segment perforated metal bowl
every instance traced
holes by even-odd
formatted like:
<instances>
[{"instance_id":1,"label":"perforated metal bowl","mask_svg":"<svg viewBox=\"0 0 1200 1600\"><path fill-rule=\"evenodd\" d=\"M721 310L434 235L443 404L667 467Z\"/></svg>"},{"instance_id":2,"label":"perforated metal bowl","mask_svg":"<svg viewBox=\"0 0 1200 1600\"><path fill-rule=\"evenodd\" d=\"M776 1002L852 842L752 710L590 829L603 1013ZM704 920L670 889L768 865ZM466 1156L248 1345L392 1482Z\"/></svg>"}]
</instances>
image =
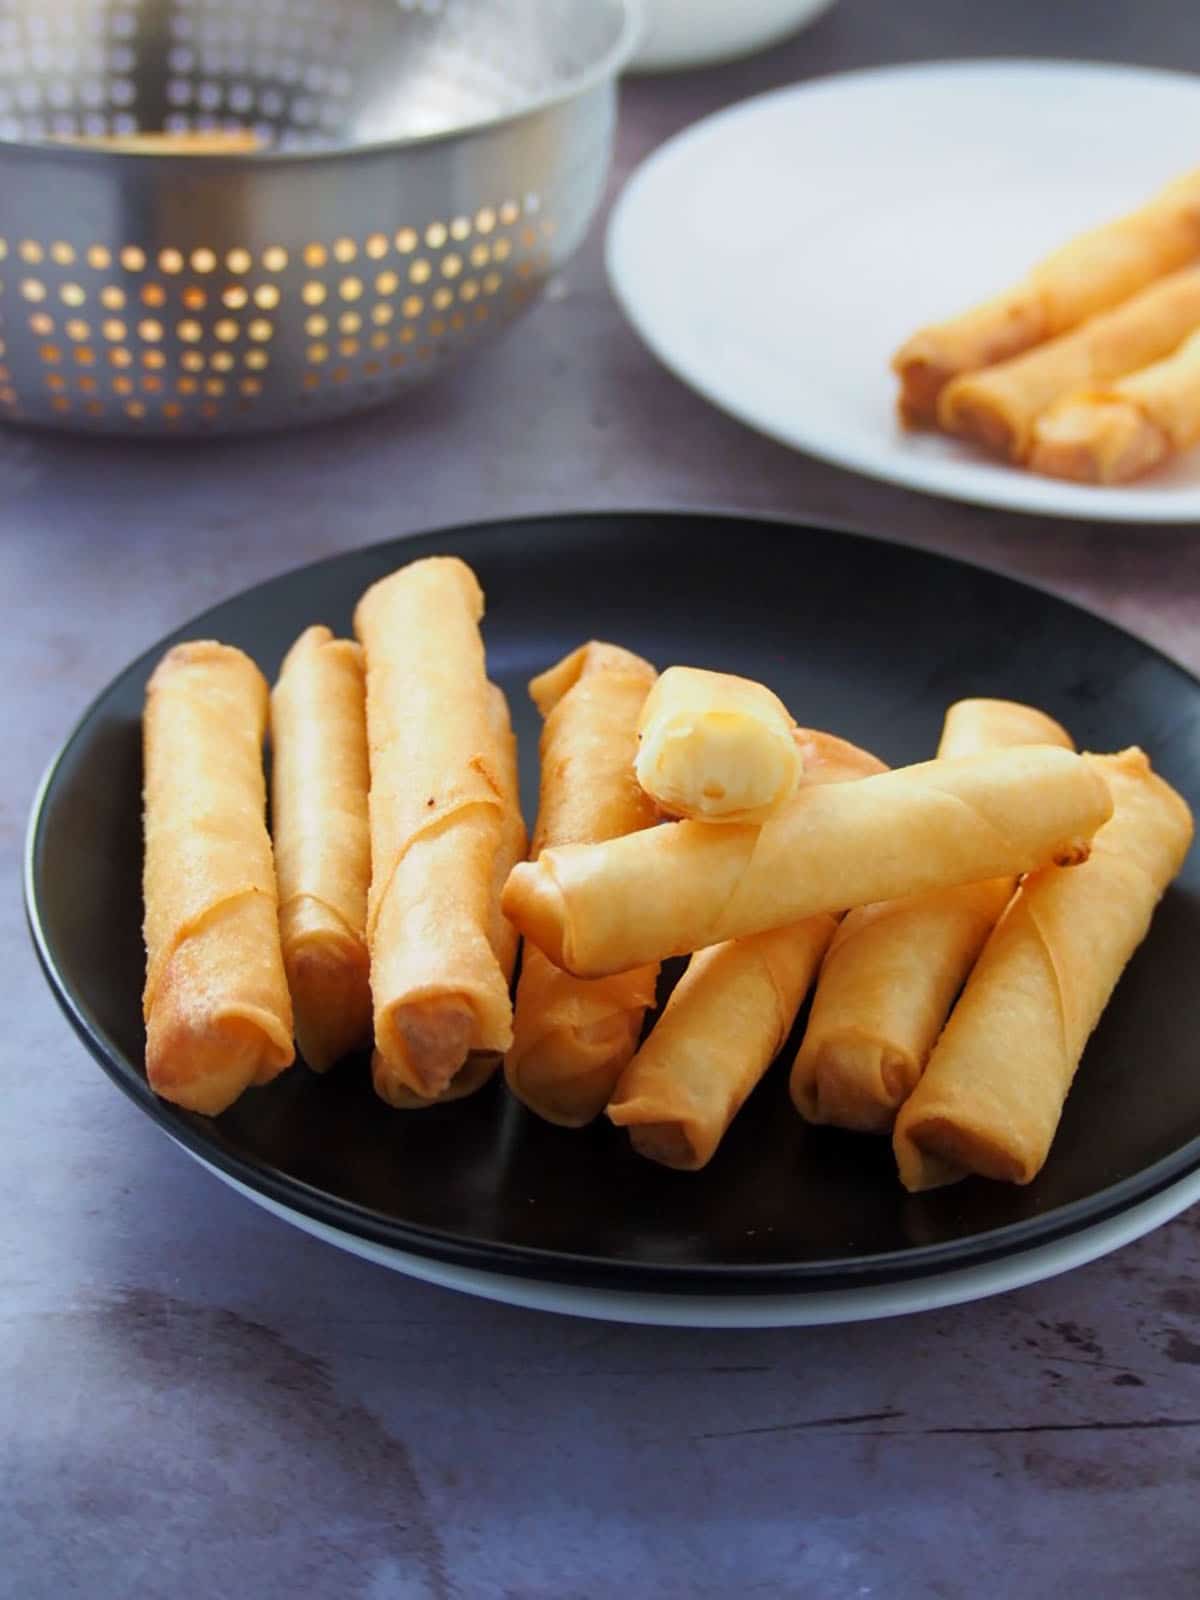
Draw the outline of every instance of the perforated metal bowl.
<instances>
[{"instance_id":1,"label":"perforated metal bowl","mask_svg":"<svg viewBox=\"0 0 1200 1600\"><path fill-rule=\"evenodd\" d=\"M631 0L0 0L0 418L98 432L237 432L352 411L390 398L513 320L578 245L602 192L611 149L617 73L636 44ZM151 130L178 133L250 129L258 148L242 155L117 153L81 142Z\"/></svg>"}]
</instances>

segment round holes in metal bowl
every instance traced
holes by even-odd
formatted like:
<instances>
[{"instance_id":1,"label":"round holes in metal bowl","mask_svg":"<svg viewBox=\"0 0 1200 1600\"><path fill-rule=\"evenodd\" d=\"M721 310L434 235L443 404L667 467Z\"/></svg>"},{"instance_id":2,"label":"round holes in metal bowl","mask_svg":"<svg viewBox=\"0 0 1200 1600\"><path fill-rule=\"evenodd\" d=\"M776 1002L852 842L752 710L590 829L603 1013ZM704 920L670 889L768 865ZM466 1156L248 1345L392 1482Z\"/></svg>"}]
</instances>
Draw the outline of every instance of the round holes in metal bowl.
<instances>
[{"instance_id":1,"label":"round holes in metal bowl","mask_svg":"<svg viewBox=\"0 0 1200 1600\"><path fill-rule=\"evenodd\" d=\"M92 426L176 426L268 410L275 414L319 388L336 387L343 411L356 387L382 394L421 375L438 355L478 338L498 304L501 320L532 295L537 281L550 272L556 224L535 194L521 200L504 196L473 208L364 230L264 243L250 235L237 242L189 238L102 241L77 236L40 238L21 231L0 240L0 293L15 297L17 350L0 363L1 381L35 415L58 396L71 406L54 412ZM187 0L188 10L203 15L210 0Z\"/></svg>"}]
</instances>

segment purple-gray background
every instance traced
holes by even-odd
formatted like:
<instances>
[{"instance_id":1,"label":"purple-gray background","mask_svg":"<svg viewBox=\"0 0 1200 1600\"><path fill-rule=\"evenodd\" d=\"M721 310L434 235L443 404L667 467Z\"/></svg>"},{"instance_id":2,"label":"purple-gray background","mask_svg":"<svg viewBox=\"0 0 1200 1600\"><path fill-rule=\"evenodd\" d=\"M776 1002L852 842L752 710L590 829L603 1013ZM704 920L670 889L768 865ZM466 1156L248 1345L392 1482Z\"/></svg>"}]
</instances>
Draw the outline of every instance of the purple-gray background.
<instances>
[{"instance_id":1,"label":"purple-gray background","mask_svg":"<svg viewBox=\"0 0 1200 1600\"><path fill-rule=\"evenodd\" d=\"M132 655L206 604L295 563L351 546L455 521L544 510L721 504L837 521L984 560L1078 598L1200 668L1200 545L1190 529L1092 528L955 506L863 481L754 437L660 372L618 317L604 284L599 225L554 297L489 353L395 410L326 430L241 444L155 448L0 434L0 654L5 762L0 773L0 857L7 909L0 925L0 1220L0 1596L22 1599L220 1594L361 1597L788 1596L1186 1597L1200 1592L1200 1211L1089 1269L984 1305L843 1330L703 1334L593 1325L495 1307L391 1276L291 1231L230 1193L183 1156L107 1084L57 1014L38 974L18 908L21 829L37 775L85 702ZM614 189L648 150L695 118L750 93L851 65L958 55L1039 54L1200 67L1200 21L1177 0L1032 0L978 7L955 0L846 0L793 43L739 66L626 86ZM1181 129L1180 167L1198 158Z\"/></svg>"}]
</instances>

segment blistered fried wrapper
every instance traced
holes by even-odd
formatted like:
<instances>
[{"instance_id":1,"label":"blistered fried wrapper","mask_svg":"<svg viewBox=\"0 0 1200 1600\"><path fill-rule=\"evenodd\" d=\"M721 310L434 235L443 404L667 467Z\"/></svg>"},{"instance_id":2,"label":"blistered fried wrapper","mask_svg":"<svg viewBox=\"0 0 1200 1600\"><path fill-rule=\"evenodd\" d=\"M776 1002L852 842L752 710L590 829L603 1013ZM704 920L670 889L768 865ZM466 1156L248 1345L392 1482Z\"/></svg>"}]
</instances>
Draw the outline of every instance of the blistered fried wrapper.
<instances>
[{"instance_id":1,"label":"blistered fried wrapper","mask_svg":"<svg viewBox=\"0 0 1200 1600\"><path fill-rule=\"evenodd\" d=\"M1017 885L1006 876L852 909L841 923L823 963L804 1037L791 1074L791 1094L805 1119L864 1132L890 1132L897 1110L916 1083L956 997L986 939ZM949 759L1012 746L1040 743L1071 748L1071 737L1051 718L1031 706L992 699L970 699L948 708L938 756Z\"/></svg>"},{"instance_id":2,"label":"blistered fried wrapper","mask_svg":"<svg viewBox=\"0 0 1200 1600\"><path fill-rule=\"evenodd\" d=\"M276 877L265 817L266 797L262 749L268 710L268 686L254 663L238 649L208 640L174 646L159 663L148 685L143 721L145 855L143 882L147 970L143 1001L148 1079L156 1093L194 1111L215 1115L228 1107L248 1086L266 1083L293 1062L292 1013L280 942Z\"/></svg>"},{"instance_id":3,"label":"blistered fried wrapper","mask_svg":"<svg viewBox=\"0 0 1200 1600\"><path fill-rule=\"evenodd\" d=\"M825 913L968 882L1023 873L1047 864L1084 858L1090 839L1112 810L1103 771L1066 749L1021 747L947 761L934 761L845 784L806 785L762 828L681 821L601 844L553 848L514 869L505 891L503 907L522 932L557 964L579 976L599 977Z\"/></svg>"},{"instance_id":4,"label":"blistered fried wrapper","mask_svg":"<svg viewBox=\"0 0 1200 1600\"><path fill-rule=\"evenodd\" d=\"M280 926L284 960L294 1008L297 1042L308 1065L319 1072L371 1039L371 1005L366 925L370 864L368 809L369 779L362 652L354 641L334 638L328 627L312 626L303 633L287 654L271 696L272 826L280 901Z\"/></svg>"},{"instance_id":5,"label":"blistered fried wrapper","mask_svg":"<svg viewBox=\"0 0 1200 1600\"><path fill-rule=\"evenodd\" d=\"M541 741L541 793L533 846L535 857L545 846L606 840L652 825L658 819L654 805L634 777L638 716L656 675L652 665L621 647L593 641L579 648L530 683L530 693L545 719ZM583 1126L602 1111L619 1076L637 1048L646 1009L654 1004L658 963L599 980L580 979L558 969L537 947L526 945L515 1004L514 1041L504 1064L508 1085L521 1101L546 1119L567 1126Z\"/></svg>"},{"instance_id":6,"label":"blistered fried wrapper","mask_svg":"<svg viewBox=\"0 0 1200 1600\"><path fill-rule=\"evenodd\" d=\"M435 557L413 563L372 586L356 607L355 626L366 660L372 866L367 921L379 1093L389 1099L393 1085L429 1099L444 1093L472 1053L503 1053L512 1041L509 986L494 948L494 884L503 830L504 800L479 624L484 600L471 568L456 558Z\"/></svg>"},{"instance_id":7,"label":"blistered fried wrapper","mask_svg":"<svg viewBox=\"0 0 1200 1600\"><path fill-rule=\"evenodd\" d=\"M1131 956L1147 934L1156 904L1183 864L1193 836L1192 816L1182 797L1152 771L1144 753L1133 748L1118 755L1085 758L1110 786L1116 809L1097 834L1087 863L1068 871L1049 866L1027 877L988 941L918 1085L898 1115L893 1142L902 1182L910 1190L923 1190L972 1174L1027 1184L1043 1167L1085 1046Z\"/></svg>"}]
</instances>

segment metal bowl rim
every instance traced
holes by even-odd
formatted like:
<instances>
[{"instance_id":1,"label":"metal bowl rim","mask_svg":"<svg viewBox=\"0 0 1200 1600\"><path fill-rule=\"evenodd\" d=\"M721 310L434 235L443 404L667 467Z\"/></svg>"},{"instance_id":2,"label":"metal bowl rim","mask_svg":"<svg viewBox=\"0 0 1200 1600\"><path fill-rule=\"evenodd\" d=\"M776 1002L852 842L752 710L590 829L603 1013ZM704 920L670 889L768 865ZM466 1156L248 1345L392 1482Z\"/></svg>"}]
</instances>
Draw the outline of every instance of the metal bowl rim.
<instances>
[{"instance_id":1,"label":"metal bowl rim","mask_svg":"<svg viewBox=\"0 0 1200 1600\"><path fill-rule=\"evenodd\" d=\"M616 78L631 61L641 43L644 30L644 0L610 0L621 9L620 29L610 49L583 71L546 93L513 109L447 129L389 139L332 143L313 150L270 150L232 154L163 154L96 148L54 139L13 139L0 137L0 155L17 154L42 159L70 159L99 165L117 161L128 167L177 175L185 173L258 170L280 166L314 166L361 155L402 155L410 151L448 146L465 137L480 136L510 128L524 120L561 107Z\"/></svg>"}]
</instances>

